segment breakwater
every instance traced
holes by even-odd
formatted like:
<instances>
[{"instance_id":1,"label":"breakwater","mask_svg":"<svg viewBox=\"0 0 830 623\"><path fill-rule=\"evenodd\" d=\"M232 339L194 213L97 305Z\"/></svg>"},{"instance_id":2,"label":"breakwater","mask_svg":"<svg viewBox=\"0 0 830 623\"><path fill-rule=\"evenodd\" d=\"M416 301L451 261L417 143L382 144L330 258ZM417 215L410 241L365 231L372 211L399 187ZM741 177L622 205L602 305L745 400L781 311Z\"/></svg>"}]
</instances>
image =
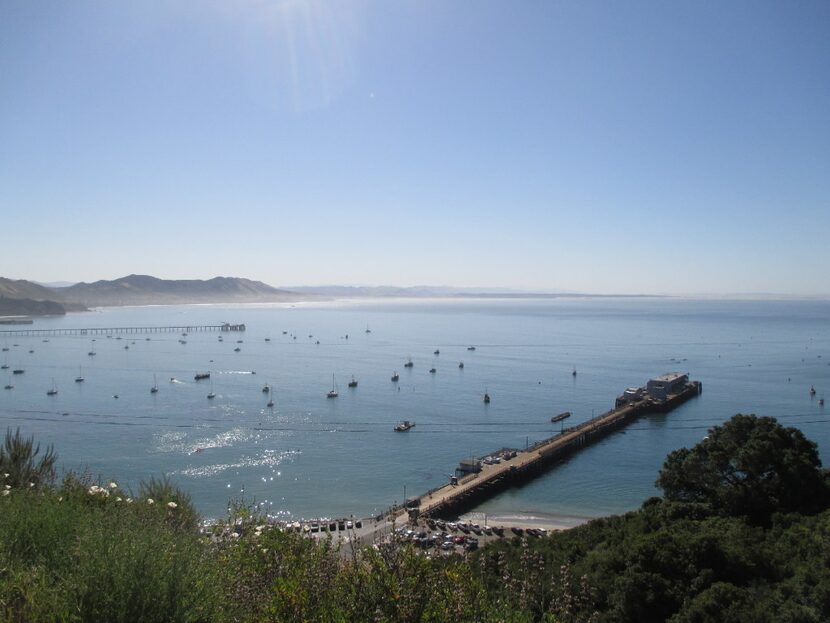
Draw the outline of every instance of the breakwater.
<instances>
[{"instance_id":1,"label":"breakwater","mask_svg":"<svg viewBox=\"0 0 830 623\"><path fill-rule=\"evenodd\" d=\"M480 464L480 471L466 475L406 503L412 513L420 516L450 518L469 510L494 495L508 488L522 484L540 475L552 466L574 453L647 414L670 411L702 391L702 383L691 380L675 393L669 395L663 400L655 400L646 396L635 401L624 404L582 423L536 443L524 450L500 451L498 462Z\"/></svg>"}]
</instances>

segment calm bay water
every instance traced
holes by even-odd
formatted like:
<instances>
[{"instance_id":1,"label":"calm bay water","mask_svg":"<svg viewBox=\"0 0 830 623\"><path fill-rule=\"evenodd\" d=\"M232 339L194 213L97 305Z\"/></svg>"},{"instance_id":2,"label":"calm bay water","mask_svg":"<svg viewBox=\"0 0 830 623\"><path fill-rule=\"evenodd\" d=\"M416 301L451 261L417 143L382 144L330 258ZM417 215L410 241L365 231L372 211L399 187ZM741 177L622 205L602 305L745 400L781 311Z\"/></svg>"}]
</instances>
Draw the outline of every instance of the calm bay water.
<instances>
[{"instance_id":1,"label":"calm bay water","mask_svg":"<svg viewBox=\"0 0 830 623\"><path fill-rule=\"evenodd\" d=\"M0 393L0 423L55 444L63 469L85 470L134 487L140 480L166 473L191 493L198 508L208 516L221 516L232 496L262 503L277 517L367 515L444 482L464 456L480 455L505 446L518 448L553 434L550 416L569 409L575 424L613 406L614 398L627 386L642 385L650 376L677 370L703 382L703 394L670 414L649 417L581 452L545 476L487 502L479 510L498 514L597 516L633 509L657 491L652 484L668 451L696 443L710 427L741 411L777 417L819 443L823 463L830 463L830 408L818 406L818 397L830 396L830 301L697 301L676 299L398 300L293 305L187 306L108 309L36 321L35 328L217 324L224 321L246 323L246 333L191 333L182 345L178 334L0 339L10 352L0 353L11 368L1 375L16 388ZM207 400L212 382L194 382L195 372L210 370L216 399ZM391 427L404 418L418 425L406 434L394 434ZM274 408L267 408L266 382L273 386ZM326 399L334 375L341 395ZM7 376L12 368L25 367L25 375ZM356 389L346 388L352 375L360 382ZM486 388L493 401L485 406L481 400ZM56 382L59 393L49 397L46 392ZM74 383L80 365L85 382ZM156 375L160 392L149 393ZM410 355L415 367L403 367ZM400 383L389 380L398 371Z\"/></svg>"}]
</instances>

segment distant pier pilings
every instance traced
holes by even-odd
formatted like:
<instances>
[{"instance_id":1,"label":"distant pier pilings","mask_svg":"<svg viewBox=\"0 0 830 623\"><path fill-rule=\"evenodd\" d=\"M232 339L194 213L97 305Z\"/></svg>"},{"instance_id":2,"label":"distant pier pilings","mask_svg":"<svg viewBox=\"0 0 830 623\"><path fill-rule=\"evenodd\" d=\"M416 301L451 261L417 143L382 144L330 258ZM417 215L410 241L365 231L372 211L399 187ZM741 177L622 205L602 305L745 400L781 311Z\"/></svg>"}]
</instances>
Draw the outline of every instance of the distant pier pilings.
<instances>
[{"instance_id":1,"label":"distant pier pilings","mask_svg":"<svg viewBox=\"0 0 830 623\"><path fill-rule=\"evenodd\" d=\"M179 333L245 331L247 327L243 324L224 323L217 325L158 326L106 327L72 328L57 328L41 329L31 328L8 330L0 330L0 337L27 336L76 336L99 335L132 334Z\"/></svg>"}]
</instances>

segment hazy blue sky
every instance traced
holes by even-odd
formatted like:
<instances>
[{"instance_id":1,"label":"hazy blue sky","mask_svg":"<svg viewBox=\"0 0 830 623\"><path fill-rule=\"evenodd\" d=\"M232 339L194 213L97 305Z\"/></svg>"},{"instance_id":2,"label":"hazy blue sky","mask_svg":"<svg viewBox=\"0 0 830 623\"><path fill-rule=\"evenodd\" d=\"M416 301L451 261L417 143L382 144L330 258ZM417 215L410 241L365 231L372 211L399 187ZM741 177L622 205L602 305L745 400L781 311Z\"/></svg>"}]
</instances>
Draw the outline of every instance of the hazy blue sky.
<instances>
[{"instance_id":1,"label":"hazy blue sky","mask_svg":"<svg viewBox=\"0 0 830 623\"><path fill-rule=\"evenodd\" d=\"M610 292L703 293L760 292L830 294L830 2L748 2L432 1L72 2L0 1L0 275L41 280L92 280L141 273L171 278L246 276L274 284L437 284Z\"/></svg>"}]
</instances>

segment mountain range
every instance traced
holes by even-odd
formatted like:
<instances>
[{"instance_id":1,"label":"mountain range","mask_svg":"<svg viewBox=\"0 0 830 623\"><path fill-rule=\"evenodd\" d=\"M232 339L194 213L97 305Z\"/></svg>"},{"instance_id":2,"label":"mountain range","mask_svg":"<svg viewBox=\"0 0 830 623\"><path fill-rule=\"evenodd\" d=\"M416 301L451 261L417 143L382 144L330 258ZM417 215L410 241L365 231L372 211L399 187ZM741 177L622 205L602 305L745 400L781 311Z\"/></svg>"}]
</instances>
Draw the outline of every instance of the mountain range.
<instances>
[{"instance_id":1,"label":"mountain range","mask_svg":"<svg viewBox=\"0 0 830 623\"><path fill-rule=\"evenodd\" d=\"M232 277L217 277L207 280L167 280L145 275L130 275L114 280L102 280L91 283L77 283L71 286L55 288L24 280L13 280L0 277L0 315L33 315L56 314L86 309L90 307L164 304L282 302L308 297L272 287L262 282ZM47 302L54 305L36 305Z\"/></svg>"}]
</instances>

